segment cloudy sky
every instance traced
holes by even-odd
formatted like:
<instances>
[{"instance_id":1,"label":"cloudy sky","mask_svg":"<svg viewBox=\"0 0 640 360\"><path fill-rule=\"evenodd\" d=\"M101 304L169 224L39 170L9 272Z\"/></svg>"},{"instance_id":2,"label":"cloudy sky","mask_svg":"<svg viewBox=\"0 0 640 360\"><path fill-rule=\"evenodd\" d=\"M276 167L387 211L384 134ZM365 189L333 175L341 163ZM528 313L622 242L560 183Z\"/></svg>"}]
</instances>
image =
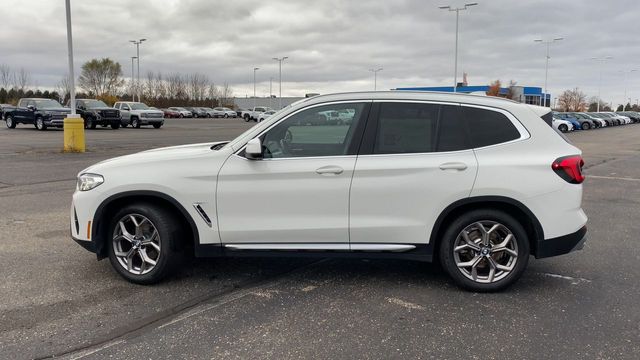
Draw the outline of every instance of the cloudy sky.
<instances>
[{"instance_id":1,"label":"cloudy sky","mask_svg":"<svg viewBox=\"0 0 640 360\"><path fill-rule=\"evenodd\" d=\"M121 63L126 77L130 75L130 57L136 54L130 39L147 38L141 47L141 74L148 71L205 73L216 83L230 82L236 97L253 93L253 68L257 66L257 94L268 95L269 78L273 78L275 92L279 68L272 57L289 56L283 67L283 96L299 96L305 93L365 90L373 89L373 74L367 70L376 67L385 68L378 75L378 89L412 86L438 86L452 84L455 25L455 14L438 9L439 5L464 5L458 0L287 1L283 0L114 0L102 1L72 0L73 29L76 67L91 58L109 57ZM552 45L549 73L549 89L555 97L560 90L578 87L590 95L597 95L600 64L591 57L613 56L603 67L602 96L606 102L623 102L625 82L632 101L640 97L640 5L637 0L526 0L478 0L479 5L460 13L460 40L459 73L467 72L470 85L482 85L498 78L507 83L511 78L521 85L540 86L544 84L545 46L534 42L536 38L564 37L564 41ZM1 0L3 24L0 33L0 63L16 69L23 67L32 74L33 82L41 88L52 87L67 71L67 57L64 0Z\"/></svg>"}]
</instances>

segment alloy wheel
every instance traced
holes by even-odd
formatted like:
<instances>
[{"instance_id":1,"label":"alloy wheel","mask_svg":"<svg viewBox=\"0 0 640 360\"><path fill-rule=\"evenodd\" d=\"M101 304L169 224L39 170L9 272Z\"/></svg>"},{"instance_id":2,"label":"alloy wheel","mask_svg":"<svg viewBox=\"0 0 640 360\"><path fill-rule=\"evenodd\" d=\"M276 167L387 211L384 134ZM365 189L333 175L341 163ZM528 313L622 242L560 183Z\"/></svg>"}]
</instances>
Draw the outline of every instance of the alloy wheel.
<instances>
[{"instance_id":1,"label":"alloy wheel","mask_svg":"<svg viewBox=\"0 0 640 360\"><path fill-rule=\"evenodd\" d=\"M493 283L501 280L508 276L515 267L518 257L518 248L515 236L505 225L494 221L485 220L476 222L465 227L457 237L453 247L453 258L458 269L466 278L479 283Z\"/></svg>"},{"instance_id":2,"label":"alloy wheel","mask_svg":"<svg viewBox=\"0 0 640 360\"><path fill-rule=\"evenodd\" d=\"M119 265L128 272L137 275L142 275L148 273L154 269L161 256L161 246L159 234L154 224L147 218L139 214L128 214L118 221L113 233L112 244L114 253Z\"/></svg>"}]
</instances>

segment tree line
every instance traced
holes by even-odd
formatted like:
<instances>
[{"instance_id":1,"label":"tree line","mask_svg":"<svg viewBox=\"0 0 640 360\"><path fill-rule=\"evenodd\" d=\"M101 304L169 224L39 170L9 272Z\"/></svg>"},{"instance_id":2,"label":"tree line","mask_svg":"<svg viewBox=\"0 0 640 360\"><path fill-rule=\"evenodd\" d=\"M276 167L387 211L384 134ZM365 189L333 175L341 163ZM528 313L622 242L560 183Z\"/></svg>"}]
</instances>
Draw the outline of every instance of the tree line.
<instances>
[{"instance_id":1,"label":"tree line","mask_svg":"<svg viewBox=\"0 0 640 360\"><path fill-rule=\"evenodd\" d=\"M233 91L229 84L225 83L218 87L207 75L200 73L183 74L178 72L166 74L150 71L141 79L139 84L133 79L127 80L123 78L122 67L119 63L107 58L89 60L83 64L76 83L81 90L76 92L76 98L98 98L111 105L117 101L132 101L133 97L149 105L158 107L181 106L204 106L208 107L223 106L233 106ZM31 84L31 76L29 72L22 68L15 72L8 65L0 65L0 103L6 103L15 104L21 97L44 97L58 100L63 103L67 102L70 96L70 82L68 76L64 76L56 85L54 91L34 89L27 89Z\"/></svg>"}]
</instances>

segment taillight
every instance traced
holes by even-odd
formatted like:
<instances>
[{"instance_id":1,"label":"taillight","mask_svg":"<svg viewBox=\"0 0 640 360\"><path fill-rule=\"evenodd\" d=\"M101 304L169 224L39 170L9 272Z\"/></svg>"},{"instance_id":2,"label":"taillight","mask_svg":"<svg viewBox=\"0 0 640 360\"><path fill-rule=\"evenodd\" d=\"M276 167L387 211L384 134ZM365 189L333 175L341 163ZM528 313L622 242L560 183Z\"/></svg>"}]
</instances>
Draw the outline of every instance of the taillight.
<instances>
[{"instance_id":1,"label":"taillight","mask_svg":"<svg viewBox=\"0 0 640 360\"><path fill-rule=\"evenodd\" d=\"M552 164L552 168L556 174L566 181L573 184L578 184L582 183L585 179L585 177L582 173L582 169L584 162L581 156L577 155L572 155L570 156L561 157L555 160Z\"/></svg>"}]
</instances>

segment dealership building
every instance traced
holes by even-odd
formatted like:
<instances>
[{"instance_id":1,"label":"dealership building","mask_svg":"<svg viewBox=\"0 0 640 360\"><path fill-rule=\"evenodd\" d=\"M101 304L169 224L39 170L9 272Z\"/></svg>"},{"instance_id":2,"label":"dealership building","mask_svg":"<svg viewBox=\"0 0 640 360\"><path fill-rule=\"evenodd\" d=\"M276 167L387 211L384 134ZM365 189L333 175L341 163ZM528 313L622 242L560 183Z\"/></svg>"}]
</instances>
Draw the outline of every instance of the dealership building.
<instances>
[{"instance_id":1,"label":"dealership building","mask_svg":"<svg viewBox=\"0 0 640 360\"><path fill-rule=\"evenodd\" d=\"M547 106L551 106L551 98L550 94L545 94L540 87L518 86L513 86L510 88L500 88L500 95L506 97L511 89L514 100L524 103L537 105L545 103ZM443 87L406 87L394 89L394 90L417 91L451 92L455 91L453 86L445 86ZM481 86L459 86L456 88L456 92L463 93L471 93L482 92L486 93L490 87L489 85L485 85Z\"/></svg>"}]
</instances>

